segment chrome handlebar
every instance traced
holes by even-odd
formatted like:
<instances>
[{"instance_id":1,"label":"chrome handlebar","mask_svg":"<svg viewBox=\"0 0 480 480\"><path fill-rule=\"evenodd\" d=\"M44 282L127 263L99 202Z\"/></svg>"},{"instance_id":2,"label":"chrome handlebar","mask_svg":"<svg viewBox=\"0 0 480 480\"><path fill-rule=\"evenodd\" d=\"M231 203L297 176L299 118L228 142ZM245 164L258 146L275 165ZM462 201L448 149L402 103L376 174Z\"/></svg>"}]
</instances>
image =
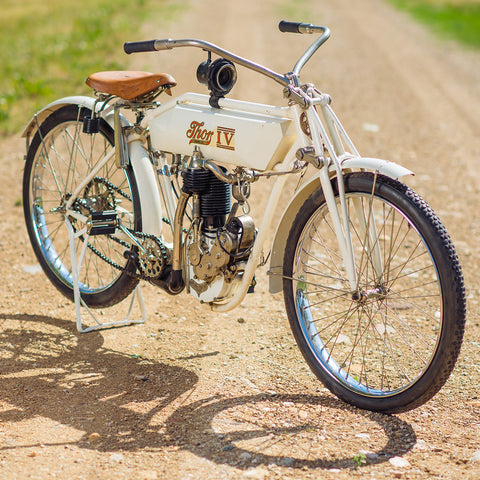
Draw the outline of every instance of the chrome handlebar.
<instances>
[{"instance_id":1,"label":"chrome handlebar","mask_svg":"<svg viewBox=\"0 0 480 480\"><path fill-rule=\"evenodd\" d=\"M321 45L327 41L330 35L330 31L327 27L321 26L316 26L311 24L281 21L278 28L283 32L311 34L317 32L321 32L320 37L315 40L296 63L292 72L285 74L280 74L259 64L234 54L211 43L202 40L192 39L183 39L177 40L167 39L163 39L135 42L126 42L124 45L124 50L127 54L153 51L168 50L179 47L197 47L209 52L211 52L256 72L264 75L274 80L284 86L292 84L298 86L299 83L298 78L301 70L306 63Z\"/></svg>"},{"instance_id":2,"label":"chrome handlebar","mask_svg":"<svg viewBox=\"0 0 480 480\"><path fill-rule=\"evenodd\" d=\"M209 52L211 52L238 64L271 78L284 86L290 84L288 77L273 71L261 65L232 53L219 47L216 45L202 40L192 39L182 39L180 40L164 39L154 41L155 50L167 50L179 47L197 47Z\"/></svg>"}]
</instances>

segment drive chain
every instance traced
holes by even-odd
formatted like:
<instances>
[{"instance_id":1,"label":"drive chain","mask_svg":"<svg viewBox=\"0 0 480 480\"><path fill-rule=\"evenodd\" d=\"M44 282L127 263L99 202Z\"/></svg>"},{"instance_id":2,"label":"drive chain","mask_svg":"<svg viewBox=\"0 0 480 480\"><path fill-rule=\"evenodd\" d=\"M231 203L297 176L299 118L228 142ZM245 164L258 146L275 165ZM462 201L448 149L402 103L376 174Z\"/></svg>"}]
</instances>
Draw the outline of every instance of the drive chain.
<instances>
[{"instance_id":1,"label":"drive chain","mask_svg":"<svg viewBox=\"0 0 480 480\"><path fill-rule=\"evenodd\" d=\"M121 266L101 252L89 242L87 248L105 262L114 268L120 271L125 271L130 276L144 280L151 280L151 277L137 271L133 272L126 270L125 266ZM154 235L127 229L134 236L140 239L151 239L157 244L162 254L161 264L163 269L166 266L168 258L167 253L167 249L160 239ZM99 183L104 185L108 190L110 194L117 193L131 201L131 197L108 180L101 177L96 177L91 181L97 184ZM132 245L112 235L110 233L107 237L130 251ZM78 199L72 204L76 207L86 209L90 214L95 213L93 209ZM85 195L89 193L90 186L87 186L85 190ZM162 217L162 219L165 223L170 224L167 218ZM79 238L84 242L84 237L82 236Z\"/></svg>"}]
</instances>

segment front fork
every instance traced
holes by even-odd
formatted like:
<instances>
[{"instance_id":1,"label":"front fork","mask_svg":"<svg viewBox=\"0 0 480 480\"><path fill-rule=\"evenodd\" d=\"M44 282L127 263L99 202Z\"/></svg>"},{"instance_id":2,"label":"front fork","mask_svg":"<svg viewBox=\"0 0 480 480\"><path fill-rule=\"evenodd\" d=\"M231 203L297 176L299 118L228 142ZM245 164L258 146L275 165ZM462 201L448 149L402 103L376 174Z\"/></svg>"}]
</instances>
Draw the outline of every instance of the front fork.
<instances>
[{"instance_id":1,"label":"front fork","mask_svg":"<svg viewBox=\"0 0 480 480\"><path fill-rule=\"evenodd\" d=\"M358 217L360 232L363 238L364 251L360 261L360 270L364 261L370 260L375 271L377 282L381 284L383 268L373 211L373 197L375 186L375 180L368 209L366 213L360 199L353 199L354 212L349 212L347 207L343 177L343 173L339 158L346 154L341 140L343 139L347 146L355 155L359 155L345 131L329 105L329 99L327 95L317 94L313 103L320 106L328 130L328 134L313 104L306 112L310 127L315 152L323 162L320 173L320 181L344 264L352 293L359 293L359 282L353 247L349 216L355 213ZM327 151L336 175L340 205L337 204L331 183L330 168L324 155Z\"/></svg>"}]
</instances>

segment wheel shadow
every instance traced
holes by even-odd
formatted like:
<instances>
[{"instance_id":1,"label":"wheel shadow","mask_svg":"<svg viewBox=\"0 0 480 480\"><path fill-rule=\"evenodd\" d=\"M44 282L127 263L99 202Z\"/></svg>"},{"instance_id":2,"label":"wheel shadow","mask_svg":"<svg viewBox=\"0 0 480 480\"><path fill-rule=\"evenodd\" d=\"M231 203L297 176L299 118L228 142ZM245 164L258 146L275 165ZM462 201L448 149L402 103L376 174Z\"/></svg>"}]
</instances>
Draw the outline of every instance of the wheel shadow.
<instances>
[{"instance_id":1,"label":"wheel shadow","mask_svg":"<svg viewBox=\"0 0 480 480\"><path fill-rule=\"evenodd\" d=\"M44 417L82 432L81 439L63 442L83 448L106 452L119 451L157 451L163 447L176 446L215 463L246 469L263 465L275 465L292 468L331 469L351 469L358 466L359 439L357 433L361 427L367 430L374 444L366 463L382 463L392 456L406 454L417 441L412 427L399 418L355 409L330 396L322 395L285 395L261 394L228 397L216 396L196 401L185 400L179 408L172 405L179 397L192 390L198 382L198 376L187 369L134 357L105 348L101 333L78 334L72 321L38 315L0 314L0 339L1 353L0 398L9 406L0 411L0 422L20 422L37 416ZM17 446L0 446L0 451L22 447ZM63 445L60 439L50 445Z\"/></svg>"},{"instance_id":2,"label":"wheel shadow","mask_svg":"<svg viewBox=\"0 0 480 480\"><path fill-rule=\"evenodd\" d=\"M411 425L397 417L356 409L332 397L319 395L284 395L258 394L227 399L214 397L180 407L167 421L166 435L171 443L178 443L198 456L220 463L246 469L263 465L274 465L299 469L352 469L368 464L380 464L395 456L405 455L416 444L416 437ZM363 443L362 434L357 435L363 424L370 424L369 429L387 440L384 444L368 452L368 456L358 456L360 450L355 450L355 443ZM339 420L332 433L325 429L325 425L331 425L331 416ZM323 448L328 442L332 443L331 448ZM382 441L374 438L376 444ZM279 420L278 415L286 416Z\"/></svg>"}]
</instances>

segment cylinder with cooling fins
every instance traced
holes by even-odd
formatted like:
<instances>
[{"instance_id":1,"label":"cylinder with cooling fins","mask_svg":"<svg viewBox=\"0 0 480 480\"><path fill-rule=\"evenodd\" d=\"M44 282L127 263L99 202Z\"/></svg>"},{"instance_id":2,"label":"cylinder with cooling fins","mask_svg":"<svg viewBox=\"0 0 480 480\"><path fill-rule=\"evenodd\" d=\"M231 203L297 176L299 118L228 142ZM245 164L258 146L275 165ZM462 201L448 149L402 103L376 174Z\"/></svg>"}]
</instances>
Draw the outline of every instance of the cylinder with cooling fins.
<instances>
[{"instance_id":1,"label":"cylinder with cooling fins","mask_svg":"<svg viewBox=\"0 0 480 480\"><path fill-rule=\"evenodd\" d=\"M199 196L200 200L200 214L203 220L202 227L203 231L215 230L225 225L226 217L229 213L231 209L231 186L217 178L210 170L199 168L190 168L182 172L183 184L182 188L183 192Z\"/></svg>"}]
</instances>

